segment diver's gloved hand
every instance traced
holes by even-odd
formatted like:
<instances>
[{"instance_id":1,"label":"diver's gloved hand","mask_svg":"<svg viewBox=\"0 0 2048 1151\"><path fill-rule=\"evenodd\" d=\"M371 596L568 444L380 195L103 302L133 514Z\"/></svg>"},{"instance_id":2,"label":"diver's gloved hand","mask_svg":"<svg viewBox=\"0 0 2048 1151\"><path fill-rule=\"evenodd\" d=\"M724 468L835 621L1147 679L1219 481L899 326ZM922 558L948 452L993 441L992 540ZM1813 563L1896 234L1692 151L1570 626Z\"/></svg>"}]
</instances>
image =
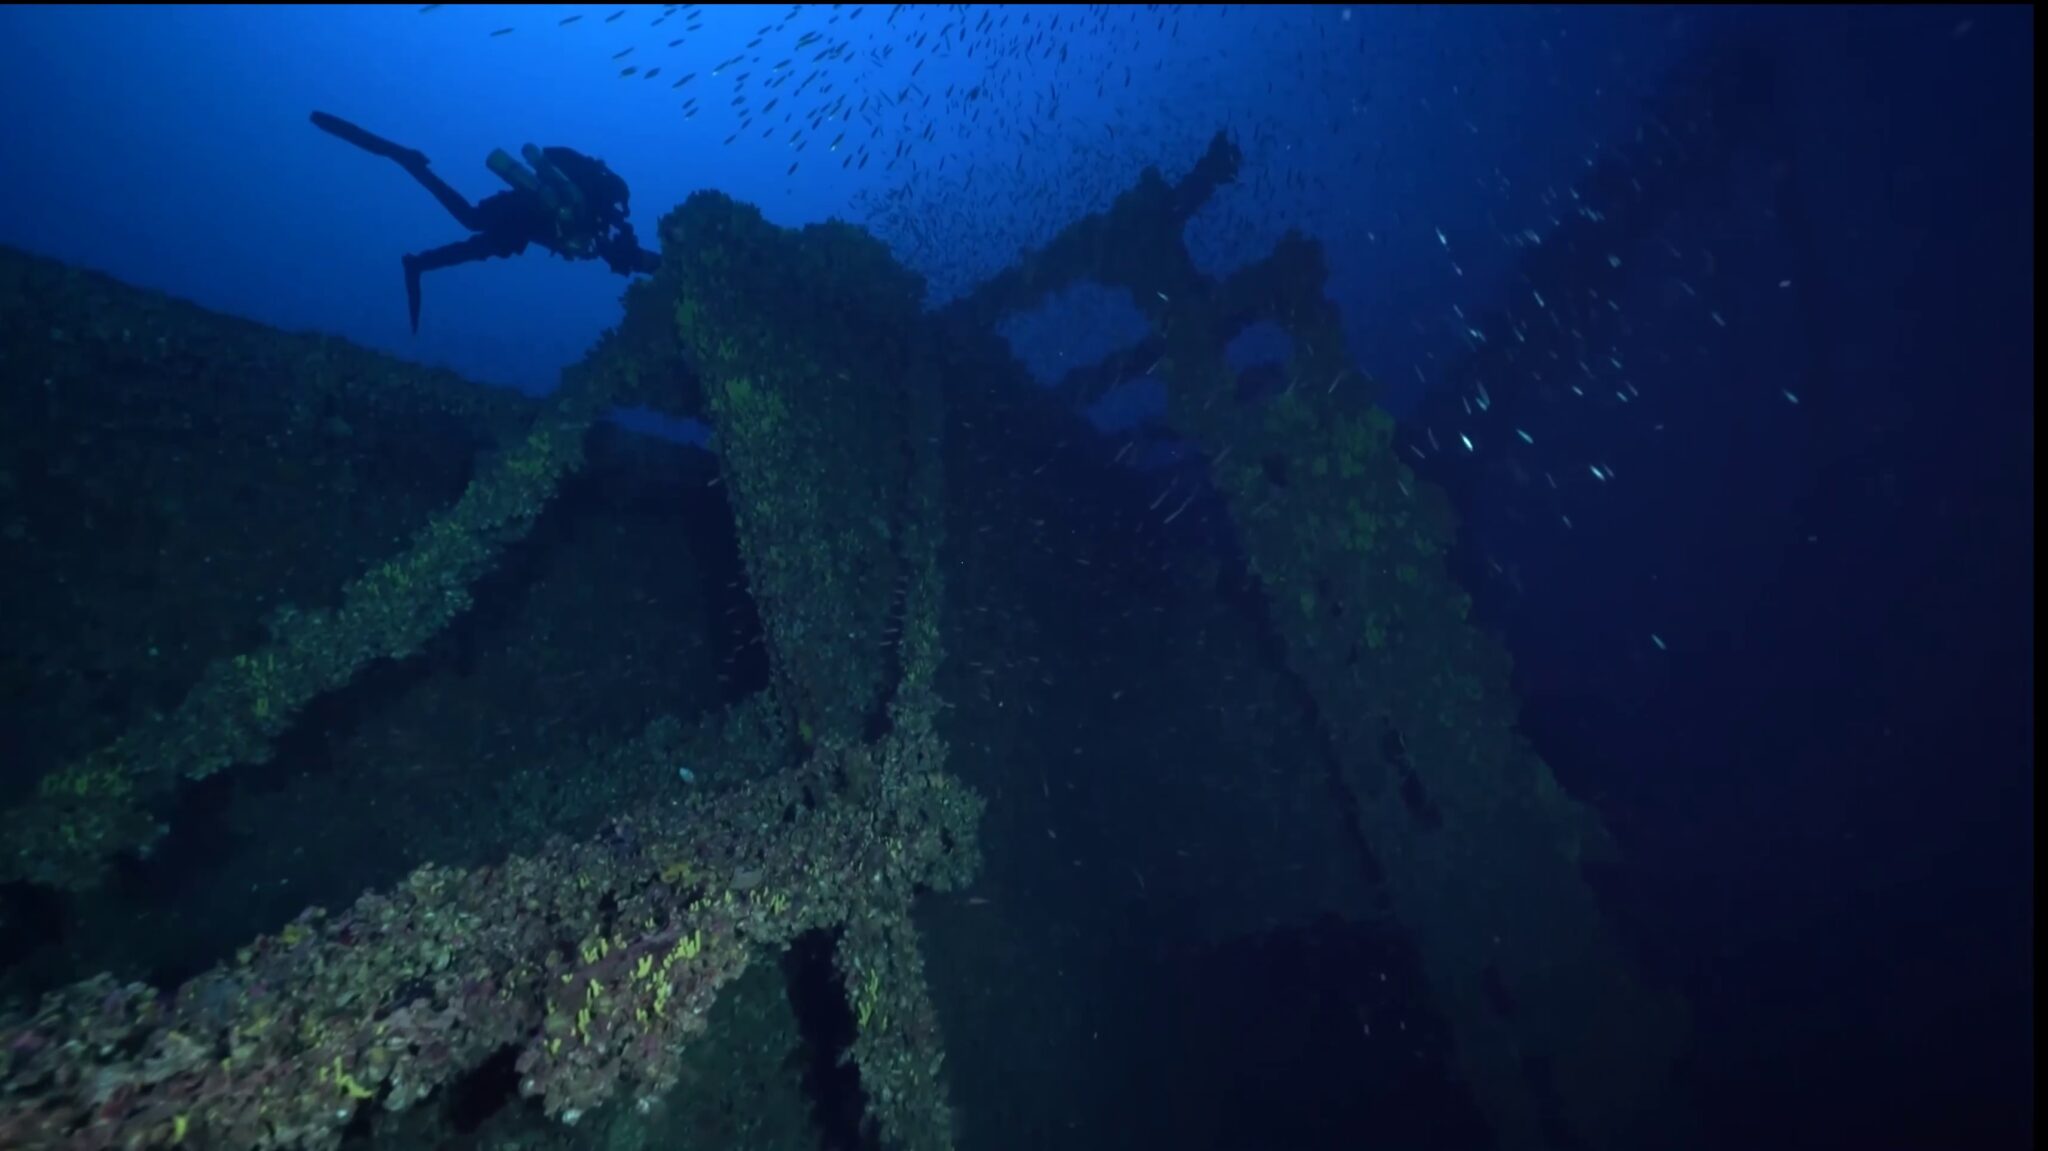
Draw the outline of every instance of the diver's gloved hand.
<instances>
[{"instance_id":1,"label":"diver's gloved hand","mask_svg":"<svg viewBox=\"0 0 2048 1151\"><path fill-rule=\"evenodd\" d=\"M658 270L660 262L659 254L641 248L629 223L620 223L615 230L602 238L599 243L599 253L613 273L623 275L642 273L651 274Z\"/></svg>"}]
</instances>

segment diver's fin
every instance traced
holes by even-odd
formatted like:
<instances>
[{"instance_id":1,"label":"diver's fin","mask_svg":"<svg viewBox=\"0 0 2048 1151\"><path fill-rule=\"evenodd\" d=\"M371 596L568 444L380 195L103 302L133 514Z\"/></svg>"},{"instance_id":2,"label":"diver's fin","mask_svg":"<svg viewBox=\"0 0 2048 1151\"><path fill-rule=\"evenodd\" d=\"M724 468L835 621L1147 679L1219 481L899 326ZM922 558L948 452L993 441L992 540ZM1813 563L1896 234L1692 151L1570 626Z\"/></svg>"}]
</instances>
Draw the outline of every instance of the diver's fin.
<instances>
[{"instance_id":1,"label":"diver's fin","mask_svg":"<svg viewBox=\"0 0 2048 1151\"><path fill-rule=\"evenodd\" d=\"M421 302L421 270L415 256L407 255L403 260L411 328L412 334L417 335Z\"/></svg>"},{"instance_id":2,"label":"diver's fin","mask_svg":"<svg viewBox=\"0 0 2048 1151\"><path fill-rule=\"evenodd\" d=\"M313 125L340 139L375 155L392 159L409 168L427 166L428 160L424 153L404 147L374 134L354 124L324 112L316 111L310 114Z\"/></svg>"}]
</instances>

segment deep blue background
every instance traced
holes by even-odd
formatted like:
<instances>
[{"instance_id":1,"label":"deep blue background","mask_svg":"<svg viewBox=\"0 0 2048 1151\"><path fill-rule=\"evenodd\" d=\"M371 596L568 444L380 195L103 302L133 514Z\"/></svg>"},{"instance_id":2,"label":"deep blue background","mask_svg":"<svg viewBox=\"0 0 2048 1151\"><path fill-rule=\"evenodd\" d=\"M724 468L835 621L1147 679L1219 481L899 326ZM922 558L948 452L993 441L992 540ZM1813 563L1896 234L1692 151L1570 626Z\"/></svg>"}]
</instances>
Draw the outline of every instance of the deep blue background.
<instances>
[{"instance_id":1,"label":"deep blue background","mask_svg":"<svg viewBox=\"0 0 2048 1151\"><path fill-rule=\"evenodd\" d=\"M1698 1071L1721 1146L2031 1146L2033 1051L2033 29L2027 10L1832 9L1743 14L1758 65L1753 127L1725 163L1695 171L1633 248L1610 323L1587 326L1594 348L1615 352L1590 378L1640 385L1636 398L1538 399L1522 377L1489 380L1499 408L1472 415L1458 395L1433 395L1411 421L1410 437L1473 436L1423 465L1453 486L1468 517L1464 565L1487 617L1510 635L1533 734L1569 785L1599 802L1629 850L1629 872L1615 881L1660 969L1682 971L1699 1024ZM1515 421L1535 432L1533 446L1510 436Z\"/></svg>"},{"instance_id":2,"label":"deep blue background","mask_svg":"<svg viewBox=\"0 0 2048 1151\"><path fill-rule=\"evenodd\" d=\"M1617 347L1640 399L1544 411L1544 436L1515 462L1561 478L1536 504L1512 472L1424 461L1463 497L1467 566L1487 618L1510 634L1537 739L1568 784L1602 804L1631 853L1613 892L1651 962L1684 985L1696 1010L1706 1113L1724 1146L2019 1147L2031 1138L2033 15L2025 9L1743 11L1246 8L1173 12L1030 9L983 30L978 12L889 14L889 6L805 9L757 50L771 61L809 30L852 45L827 98L899 94L918 60L920 96L857 123L875 156L856 172L825 150L844 123L811 133L805 149L734 132L731 79L707 74L788 9L709 9L681 48L656 7L596 7L0 10L0 239L287 328L324 330L490 382L540 391L617 316L618 278L535 254L430 276L420 336L406 333L398 255L458 238L449 219L400 171L310 129L305 114L321 107L420 149L472 196L496 189L480 162L491 147L561 142L602 156L631 181L640 232L695 188L719 188L792 225L835 215L871 224L943 297L1127 186L1145 164L1180 172L1219 126L1245 147L1246 173L1190 230L1211 268L1258 257L1289 226L1323 238L1357 354L1414 429L1473 435L1481 463L1513 441L1429 388L1469 346L1471 324L1517 290L1515 234L1547 224L1589 162L1634 131L1665 70L1716 28L1749 28L1777 78L1760 111L1773 139L1713 174L1657 234L1671 261L1628 280ZM1012 326L1021 354L1048 376L1132 337L1129 303L1083 292ZM618 77L624 63L664 68L656 81Z\"/></svg>"},{"instance_id":3,"label":"deep blue background","mask_svg":"<svg viewBox=\"0 0 2048 1151\"><path fill-rule=\"evenodd\" d=\"M708 73L789 11L785 5L701 9L699 31L684 36L682 15L651 28L658 6L568 6L389 7L7 8L0 20L9 65L0 76L0 150L11 173L0 193L0 238L288 328L328 330L490 382L545 389L615 316L620 282L599 268L529 255L430 276L420 337L407 335L397 257L460 237L443 211L399 170L309 128L306 113L318 107L426 152L446 178L475 198L502 186L481 165L492 147L563 143L602 157L631 182L636 228L651 241L659 214L698 188L718 188L791 225L836 216L865 222L886 193L906 193L883 231L942 294L965 287L1128 185L1145 164L1182 171L1219 127L1239 133L1251 177L1197 226L1196 244L1218 267L1261 255L1286 226L1307 226L1332 242L1336 276L1365 349L1443 322L1450 304L1503 262L1494 227L1537 225L1537 191L1569 181L1580 159L1632 119L1632 96L1651 86L1691 18L1651 11L1221 8L1172 15L1022 5L1006 27L939 50L938 31L961 18L937 9L888 18L889 6L811 6L755 51L766 63ZM722 143L737 127L730 79L745 70L758 108L764 67L844 39L852 59L830 64L835 91L896 96L921 58L917 82L931 102L876 115L878 157L850 172L822 152L838 127L793 153L786 132ZM1454 275L1432 232L1439 225L1456 238L1468 276ZM1370 363L1390 379L1406 378L1406 342ZM664 67L654 81L617 76L624 64ZM1064 23L1027 55L1020 46L1056 16ZM919 166L882 164L900 140ZM786 97L772 118L822 101ZM789 46L812 30L831 37L799 51ZM694 93L701 111L685 121L680 103ZM906 215L930 234L913 243Z\"/></svg>"}]
</instances>

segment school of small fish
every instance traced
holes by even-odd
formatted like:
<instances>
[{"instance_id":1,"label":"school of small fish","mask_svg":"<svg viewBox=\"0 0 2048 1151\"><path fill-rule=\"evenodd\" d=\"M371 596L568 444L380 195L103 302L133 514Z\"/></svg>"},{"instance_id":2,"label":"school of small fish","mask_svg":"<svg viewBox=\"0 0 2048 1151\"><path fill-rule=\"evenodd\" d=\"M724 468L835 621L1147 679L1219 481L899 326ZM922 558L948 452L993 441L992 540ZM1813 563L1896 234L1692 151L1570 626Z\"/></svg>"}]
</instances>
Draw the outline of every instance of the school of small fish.
<instances>
[{"instance_id":1,"label":"school of small fish","mask_svg":"<svg viewBox=\"0 0 2048 1151\"><path fill-rule=\"evenodd\" d=\"M1502 200L1521 194L1527 222L1488 227L1331 209L1384 182L1388 125L1426 117L1458 136L1479 137L1481 128L1454 110L1459 87L1448 83L1448 105L1389 111L1380 107L1373 70L1387 58L1388 23L1374 9L1156 5L789 5L757 25L695 3L603 9L491 29L490 37L543 33L599 40L595 54L616 79L644 86L681 126L748 163L767 153L789 181L843 178L849 211L927 279L938 301L979 282L1123 191L1149 165L1171 173L1191 162L1219 125L1232 130L1245 157L1238 185L1220 195L1187 238L1202 266L1221 269L1263 255L1290 226L1315 234L1332 253L1385 251L1389 230L1413 234L1452 283L1483 263L1510 263L1570 228L1601 224L1601 212L1571 184L1521 191L1496 169L1489 182ZM1416 461L1489 456L1559 495L1548 513L1560 532L1574 529L1572 499L1626 482L1608 458L1561 455L1589 450L1539 424L1525 401L1496 412L1496 390L1562 402L1650 408L1622 348L1629 328L1614 297L1552 298L1566 286L1530 282L1513 305L1477 320L1457 304L1427 326L1442 346L1398 367L1365 365L1428 399L1402 440ZM1731 322L1681 272L1703 261L1666 243L1675 297L1696 307L1704 329L1726 330ZM1564 329L1575 363L1532 368L1511 354L1541 326ZM1508 365L1496 376L1447 379L1454 363ZM1769 385L1760 392L1782 410L1802 405L1797 390ZM1154 507L1166 524L1189 514L1192 495ZM1613 150L1592 145L1581 158L1586 172L1613 161ZM1622 253L1606 254L1607 271L1623 268Z\"/></svg>"}]
</instances>

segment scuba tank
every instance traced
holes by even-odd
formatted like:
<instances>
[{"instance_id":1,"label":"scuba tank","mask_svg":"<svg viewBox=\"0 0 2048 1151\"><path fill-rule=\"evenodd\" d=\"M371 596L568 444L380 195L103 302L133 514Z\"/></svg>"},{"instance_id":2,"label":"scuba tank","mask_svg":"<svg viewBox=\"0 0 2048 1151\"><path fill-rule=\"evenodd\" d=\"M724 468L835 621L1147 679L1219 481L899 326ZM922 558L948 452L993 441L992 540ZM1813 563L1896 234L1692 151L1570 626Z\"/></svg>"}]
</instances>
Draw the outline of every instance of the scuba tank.
<instances>
[{"instance_id":1,"label":"scuba tank","mask_svg":"<svg viewBox=\"0 0 2048 1151\"><path fill-rule=\"evenodd\" d=\"M536 172L500 148L491 150L485 165L496 175L514 190L534 196L546 202L548 198Z\"/></svg>"},{"instance_id":2,"label":"scuba tank","mask_svg":"<svg viewBox=\"0 0 2048 1151\"><path fill-rule=\"evenodd\" d=\"M545 183L552 185L565 208L572 209L580 214L584 207L584 197L581 187L549 157L544 150L530 144L523 146L523 156Z\"/></svg>"},{"instance_id":3,"label":"scuba tank","mask_svg":"<svg viewBox=\"0 0 2048 1151\"><path fill-rule=\"evenodd\" d=\"M531 144L522 147L523 163L502 149L494 149L486 159L486 166L512 189L531 197L545 208L553 219L556 245L569 255L587 255L594 247L595 238L583 234L588 230L579 226L583 216L583 197L580 189L551 163L541 149Z\"/></svg>"}]
</instances>

